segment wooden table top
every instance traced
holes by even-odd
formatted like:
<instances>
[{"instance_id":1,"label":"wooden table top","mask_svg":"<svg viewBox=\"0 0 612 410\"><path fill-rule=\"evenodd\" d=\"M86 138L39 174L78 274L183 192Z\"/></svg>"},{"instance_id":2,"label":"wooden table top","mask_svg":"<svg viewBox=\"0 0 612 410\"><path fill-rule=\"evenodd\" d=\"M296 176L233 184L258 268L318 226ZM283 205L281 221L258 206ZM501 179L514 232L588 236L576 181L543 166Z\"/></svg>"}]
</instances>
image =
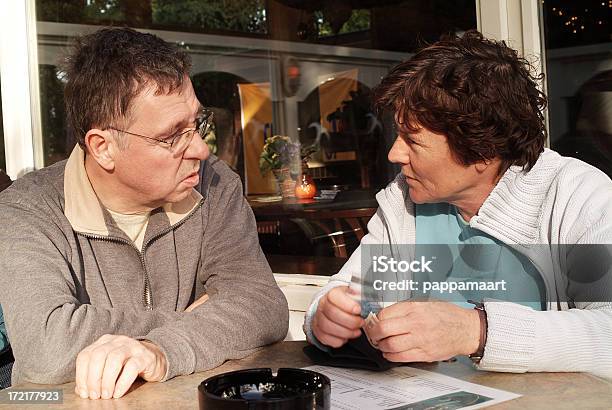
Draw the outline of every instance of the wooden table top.
<instances>
[{"instance_id":1,"label":"wooden table top","mask_svg":"<svg viewBox=\"0 0 612 410\"><path fill-rule=\"evenodd\" d=\"M324 211L337 212L344 210L353 210L374 208L374 211L378 206L375 198L376 190L354 190L341 192L334 200L322 199L317 200L313 199L300 199L294 198L281 200L273 202L260 202L257 200L265 196L251 196L247 197L248 202L257 218L284 217L298 218L305 217L311 214Z\"/></svg>"},{"instance_id":2,"label":"wooden table top","mask_svg":"<svg viewBox=\"0 0 612 410\"><path fill-rule=\"evenodd\" d=\"M467 381L520 394L522 397L490 407L497 409L538 409L543 408L566 409L612 409L612 382L584 373L530 373L524 374L498 373L479 371L473 368L469 361L461 359L450 363L446 362L417 366L426 370L438 372ZM281 367L305 367L313 364L302 352L305 342L281 342L262 349L258 352L244 359L231 361L209 371L178 377L163 383L151 383L137 382L129 393L121 399L101 400L80 399L74 392L74 382L56 386L46 386L26 384L9 389L46 388L62 388L64 396L63 405L51 405L42 407L69 409L169 409L198 408L197 387L204 379L223 372L247 368L269 367L275 370ZM41 409L39 404L19 404L20 409Z\"/></svg>"}]
</instances>

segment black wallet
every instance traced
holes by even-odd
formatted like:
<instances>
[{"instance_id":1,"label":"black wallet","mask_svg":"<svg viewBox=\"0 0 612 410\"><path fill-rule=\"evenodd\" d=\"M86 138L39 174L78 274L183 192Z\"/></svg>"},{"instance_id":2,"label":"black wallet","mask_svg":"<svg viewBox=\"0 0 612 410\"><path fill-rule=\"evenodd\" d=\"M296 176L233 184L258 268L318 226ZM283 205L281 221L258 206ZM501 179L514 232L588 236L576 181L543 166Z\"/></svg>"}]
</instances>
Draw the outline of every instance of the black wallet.
<instances>
[{"instance_id":1,"label":"black wallet","mask_svg":"<svg viewBox=\"0 0 612 410\"><path fill-rule=\"evenodd\" d=\"M328 366L348 368L353 368L377 371L383 371L404 364L400 363L391 362L384 358L381 352L370 345L363 331L361 336L348 342L340 348L332 348L329 352L323 351L315 346L310 344L303 348L304 353L316 364Z\"/></svg>"}]
</instances>

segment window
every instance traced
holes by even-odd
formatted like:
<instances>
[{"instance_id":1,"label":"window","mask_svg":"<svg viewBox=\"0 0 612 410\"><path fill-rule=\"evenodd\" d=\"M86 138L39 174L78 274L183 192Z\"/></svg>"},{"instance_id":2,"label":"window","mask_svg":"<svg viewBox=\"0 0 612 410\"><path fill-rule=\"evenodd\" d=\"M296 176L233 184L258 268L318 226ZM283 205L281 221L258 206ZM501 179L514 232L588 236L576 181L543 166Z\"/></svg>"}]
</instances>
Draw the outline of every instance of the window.
<instances>
[{"instance_id":1,"label":"window","mask_svg":"<svg viewBox=\"0 0 612 410\"><path fill-rule=\"evenodd\" d=\"M99 25L118 24L141 28L160 29L175 31L233 33L263 35L267 34L267 23L265 3L263 0L210 0L206 1L168 0L139 0L135 1L119 0L90 0L77 2L56 0L37 0L37 19L43 21Z\"/></svg>"},{"instance_id":2,"label":"window","mask_svg":"<svg viewBox=\"0 0 612 410\"><path fill-rule=\"evenodd\" d=\"M548 0L543 4L546 51L547 79L549 102L550 139L551 147L563 155L575 157L595 166L612 177L612 42L610 16L612 9L612 1L602 0L595 1L589 0L574 3L557 0Z\"/></svg>"},{"instance_id":3,"label":"window","mask_svg":"<svg viewBox=\"0 0 612 410\"><path fill-rule=\"evenodd\" d=\"M192 55L192 83L200 101L215 113L214 129L207 139L212 152L229 164L242 178L246 195L255 213L262 247L275 272L334 274L353 251L365 233L367 222L376 209L375 193L389 182L399 170L385 159L395 137L389 118L378 118L371 110L371 91L392 66L405 59L422 43L436 41L442 34L476 28L476 8L474 0L442 1L340 1L329 7L326 2L285 0L187 1L143 0L134 1L106 0L69 1L37 0L42 131L45 166L66 158L75 144L66 137L62 97L62 82L57 63L71 38L100 25L124 25L150 30L168 41L177 43ZM274 135L285 137L293 156L291 163L273 172L263 172L259 165L265 143ZM301 195L316 198L295 198L296 187L302 187Z\"/></svg>"}]
</instances>

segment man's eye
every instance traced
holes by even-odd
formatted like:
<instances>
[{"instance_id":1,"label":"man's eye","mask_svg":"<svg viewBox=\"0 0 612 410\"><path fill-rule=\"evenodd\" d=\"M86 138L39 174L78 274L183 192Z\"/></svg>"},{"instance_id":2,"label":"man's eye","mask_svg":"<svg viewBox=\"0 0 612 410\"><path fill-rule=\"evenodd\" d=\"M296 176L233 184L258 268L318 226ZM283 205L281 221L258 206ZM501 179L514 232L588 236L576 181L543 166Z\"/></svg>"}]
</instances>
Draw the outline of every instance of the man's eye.
<instances>
[{"instance_id":1,"label":"man's eye","mask_svg":"<svg viewBox=\"0 0 612 410\"><path fill-rule=\"evenodd\" d=\"M189 127L182 129L178 131L174 134L173 133L173 138L177 138L182 136L186 134L190 131L193 130L193 127Z\"/></svg>"}]
</instances>

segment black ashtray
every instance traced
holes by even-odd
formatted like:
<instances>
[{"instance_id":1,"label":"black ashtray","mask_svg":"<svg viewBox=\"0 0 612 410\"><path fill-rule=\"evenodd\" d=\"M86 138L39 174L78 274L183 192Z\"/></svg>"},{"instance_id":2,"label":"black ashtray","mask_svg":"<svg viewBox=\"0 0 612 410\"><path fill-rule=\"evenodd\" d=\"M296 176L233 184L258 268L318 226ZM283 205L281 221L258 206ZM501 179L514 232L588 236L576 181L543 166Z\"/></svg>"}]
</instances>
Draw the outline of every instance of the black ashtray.
<instances>
[{"instance_id":1,"label":"black ashtray","mask_svg":"<svg viewBox=\"0 0 612 410\"><path fill-rule=\"evenodd\" d=\"M199 408L221 410L246 409L330 409L330 399L331 387L330 380L323 374L308 370L293 368L280 368L275 377L270 368L262 368L258 369L248 369L225 373L204 380L198 387Z\"/></svg>"}]
</instances>

